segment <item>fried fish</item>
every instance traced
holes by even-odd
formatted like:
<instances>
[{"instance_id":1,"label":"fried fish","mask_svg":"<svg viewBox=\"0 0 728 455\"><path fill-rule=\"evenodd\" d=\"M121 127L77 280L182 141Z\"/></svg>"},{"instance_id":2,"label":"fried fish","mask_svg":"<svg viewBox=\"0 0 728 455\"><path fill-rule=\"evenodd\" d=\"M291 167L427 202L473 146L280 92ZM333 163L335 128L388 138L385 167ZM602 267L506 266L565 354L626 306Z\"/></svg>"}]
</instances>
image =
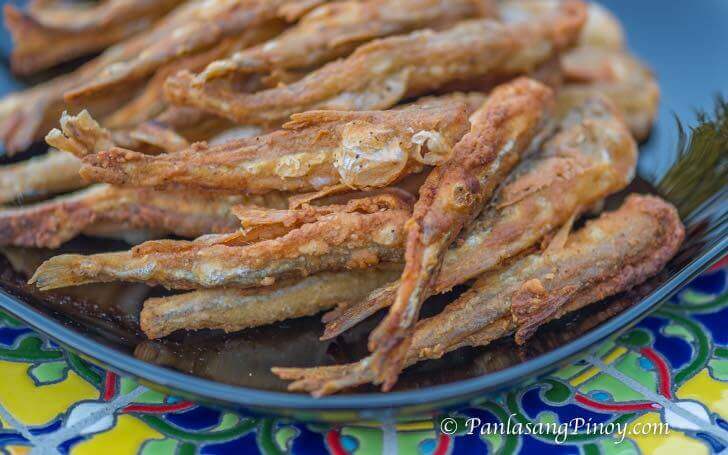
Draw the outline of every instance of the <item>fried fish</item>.
<instances>
[{"instance_id":1,"label":"fried fish","mask_svg":"<svg viewBox=\"0 0 728 455\"><path fill-rule=\"evenodd\" d=\"M205 238L190 242L174 241L160 241L144 244L128 252L103 253L89 256L75 255L63 255L55 257L40 266L30 281L43 290L94 282L121 281L139 281L179 289L209 288L227 286L240 288L271 285L278 280L301 277L318 272L365 268L384 262L401 262L404 220L410 216L411 204L395 194L370 197L367 201L332 208L333 213L317 216L314 222L306 223L277 238L241 245L235 243L228 245L215 238L213 242Z\"/></svg>"},{"instance_id":2,"label":"fried fish","mask_svg":"<svg viewBox=\"0 0 728 455\"><path fill-rule=\"evenodd\" d=\"M213 232L229 232L235 230L238 224L230 211L232 206L247 201L243 196L229 196L179 190L164 192L141 188L119 188L104 184L98 184L77 192L31 205L0 210L0 245L7 245L54 248L82 233L93 233L101 228L106 233L112 230L146 229L190 238Z\"/></svg>"},{"instance_id":3,"label":"fried fish","mask_svg":"<svg viewBox=\"0 0 728 455\"><path fill-rule=\"evenodd\" d=\"M148 80L157 70L176 61L210 49L228 36L255 34L254 27L265 29L278 22L276 10L285 0L227 0L219 2L196 0L181 5L145 31L116 44L76 70L19 93L11 94L0 101L0 139L9 155L25 149L52 128L62 111L81 105L99 118L109 114L140 95ZM259 39L267 39L271 35L263 34Z\"/></svg>"},{"instance_id":4,"label":"fried fish","mask_svg":"<svg viewBox=\"0 0 728 455\"><path fill-rule=\"evenodd\" d=\"M73 155L55 150L51 150L46 154L24 161L0 167L0 204L30 200L34 200L60 193L74 190L84 187L85 183L79 174L81 163L79 159Z\"/></svg>"},{"instance_id":5,"label":"fried fish","mask_svg":"<svg viewBox=\"0 0 728 455\"><path fill-rule=\"evenodd\" d=\"M492 270L504 261L536 245L546 236L607 196L624 188L634 177L637 155L637 147L618 112L609 101L601 97L596 97L572 107L572 111L561 121L557 133L545 143L541 151L525 160L513 171L492 202L475 221L469 231L464 233L445 254L442 267L431 293L442 293L483 273ZM323 339L336 336L369 316L393 303L400 283L394 282L379 289L363 300L349 305L343 305L325 316L326 328Z\"/></svg>"},{"instance_id":6,"label":"fried fish","mask_svg":"<svg viewBox=\"0 0 728 455\"><path fill-rule=\"evenodd\" d=\"M177 330L220 329L230 332L273 323L279 321L312 315L332 307L342 301L354 301L362 298L374 289L397 277L401 271L401 266L394 264L386 264L378 267L340 272L325 272L300 279L291 283L283 283L269 288L244 290L228 288L208 289L167 297L156 298L145 301L140 317L141 328L150 339L163 337Z\"/></svg>"},{"instance_id":7,"label":"fried fish","mask_svg":"<svg viewBox=\"0 0 728 455\"><path fill-rule=\"evenodd\" d=\"M338 58L347 56L359 45L374 39L408 32L421 28L444 28L464 19L495 14L495 6L489 0L457 0L445 2L438 0L367 0L337 2L323 5L310 12L295 25L275 39L237 53L226 59L214 62L195 78L195 85L199 86L205 83L232 74L261 75L280 80L275 74L308 72Z\"/></svg>"},{"instance_id":8,"label":"fried fish","mask_svg":"<svg viewBox=\"0 0 728 455\"><path fill-rule=\"evenodd\" d=\"M603 47L583 46L572 50L562 56L561 62L565 83L559 93L559 105L564 106L573 105L598 93L607 97L619 108L636 139L640 141L646 140L656 117L660 96L659 87L652 72L640 61L625 51L608 49Z\"/></svg>"},{"instance_id":9,"label":"fried fish","mask_svg":"<svg viewBox=\"0 0 728 455\"><path fill-rule=\"evenodd\" d=\"M467 229L491 198L498 185L502 182L543 132L554 103L553 92L543 84L526 78L520 78L495 88L482 107L472 115L470 131L456 145L451 159L431 172L419 192L419 199L406 226L407 239L405 255L405 266L395 300L387 316L370 336L369 346L379 370L386 387L397 377L409 342L409 333L419 317L419 311L438 275L446 251L462 230Z\"/></svg>"},{"instance_id":10,"label":"fried fish","mask_svg":"<svg viewBox=\"0 0 728 455\"><path fill-rule=\"evenodd\" d=\"M181 2L181 0L108 0L96 3L73 3L36 1L32 1L24 11L7 2L4 7L5 24L11 35L14 45L11 54L11 68L15 74L29 74L81 56L100 51L109 46L143 31Z\"/></svg>"},{"instance_id":11,"label":"fried fish","mask_svg":"<svg viewBox=\"0 0 728 455\"><path fill-rule=\"evenodd\" d=\"M192 187L227 190L258 194L276 190L301 192L314 191L337 184L343 184L352 189L366 189L386 186L409 174L421 171L424 166L441 164L449 159L454 146L469 129L468 119L476 103L484 100L481 94L467 95L450 95L425 100L400 109L381 111L313 111L294 115L282 130L260 136L236 140L212 147L200 142L186 150L170 154L153 156L119 148L113 148L85 156L81 173L87 180L134 186L163 186L171 183Z\"/></svg>"},{"instance_id":12,"label":"fried fish","mask_svg":"<svg viewBox=\"0 0 728 455\"><path fill-rule=\"evenodd\" d=\"M331 63L311 73L295 83L253 93L238 93L209 83L197 88L192 73L182 72L168 79L165 87L167 96L173 103L196 107L243 124L267 124L279 122L295 113L315 109L348 110L387 109L403 99L427 93L461 80L480 79L488 75L509 75L527 73L575 43L586 19L586 6L578 0L569 0L556 4L544 15L513 23L502 23L489 19L465 21L449 29L438 32L428 30L377 40L361 46L347 58Z\"/></svg>"},{"instance_id":13,"label":"fried fish","mask_svg":"<svg viewBox=\"0 0 728 455\"><path fill-rule=\"evenodd\" d=\"M437 358L449 351L465 346L478 346L515 332L517 342L522 343L543 323L607 297L630 289L660 271L677 251L684 237L684 228L674 207L657 197L630 195L620 209L603 215L569 236L563 246L526 256L480 277L473 287L439 314L418 323L404 363L410 365L426 359ZM289 390L306 391L319 396L369 382L379 383L371 356L353 364L303 369L299 368L274 368L273 372L283 379L293 380Z\"/></svg>"},{"instance_id":14,"label":"fried fish","mask_svg":"<svg viewBox=\"0 0 728 455\"><path fill-rule=\"evenodd\" d=\"M224 39L256 27L266 27L270 21L276 21L278 8L284 4L294 0L227 0L217 1L195 0L182 6L164 20L150 35L154 40L146 39L141 52L127 55L122 59L117 59L113 65L107 66L87 80L65 93L65 99L69 101L88 98L102 91L108 91L132 81L149 77L159 68L172 61L191 54L208 49Z\"/></svg>"}]
</instances>

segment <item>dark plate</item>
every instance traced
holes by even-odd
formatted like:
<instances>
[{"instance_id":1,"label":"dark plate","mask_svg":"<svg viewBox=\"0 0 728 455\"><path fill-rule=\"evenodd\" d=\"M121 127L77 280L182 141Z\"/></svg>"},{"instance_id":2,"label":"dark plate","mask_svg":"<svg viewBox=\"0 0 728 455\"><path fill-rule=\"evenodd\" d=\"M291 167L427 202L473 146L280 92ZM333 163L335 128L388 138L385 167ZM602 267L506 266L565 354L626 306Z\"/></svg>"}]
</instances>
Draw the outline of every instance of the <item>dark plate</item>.
<instances>
[{"instance_id":1,"label":"dark plate","mask_svg":"<svg viewBox=\"0 0 728 455\"><path fill-rule=\"evenodd\" d=\"M440 411L526 380L562 365L600 342L628 328L728 251L728 194L726 170L727 148L720 149L718 163L708 161L705 142L695 141L680 145L677 118L689 126L701 122L696 109L712 111L717 93L728 93L728 31L723 22L728 13L728 4L722 0L706 0L691 3L650 0L623 2L605 2L623 19L633 50L653 67L659 77L663 93L659 121L649 141L640 149L639 176L629 191L658 193L678 206L689 233L680 253L658 277L611 305L606 301L541 329L530 344L518 350L506 339L485 348L460 350L436 361L427 361L404 372L396 391L384 395L368 387L352 393L318 399L284 392L284 384L269 373L270 366L331 364L354 360L365 354L365 336L374 321L328 344L317 341L322 328L317 318L307 318L229 335L207 331L190 334L181 333L161 342L146 341L138 332L136 318L141 300L160 291L139 285L97 285L43 295L24 285L26 274L51 252L17 249L6 252L16 271L6 261L0 260L0 306L70 350L99 365L139 379L144 384L185 397L249 412L289 415L302 419L341 420L415 416ZM123 244L80 238L63 248L67 251L91 251L125 248ZM9 75L6 58L0 71L0 87L5 93L24 85ZM452 295L426 306L432 312ZM624 195L617 195L608 202L615 207ZM695 137L710 137L705 127ZM6 36L2 44L5 53L9 47Z\"/></svg>"}]
</instances>

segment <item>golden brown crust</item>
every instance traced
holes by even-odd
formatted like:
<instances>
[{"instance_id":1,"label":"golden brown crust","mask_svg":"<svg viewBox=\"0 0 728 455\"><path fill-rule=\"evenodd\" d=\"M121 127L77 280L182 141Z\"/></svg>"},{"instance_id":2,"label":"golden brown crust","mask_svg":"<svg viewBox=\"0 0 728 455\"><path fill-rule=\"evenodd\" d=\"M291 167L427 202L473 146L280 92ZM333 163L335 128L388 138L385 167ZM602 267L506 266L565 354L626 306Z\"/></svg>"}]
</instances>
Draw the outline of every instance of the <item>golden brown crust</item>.
<instances>
[{"instance_id":1,"label":"golden brown crust","mask_svg":"<svg viewBox=\"0 0 728 455\"><path fill-rule=\"evenodd\" d=\"M103 123L106 127L115 129L126 128L131 128L153 119L167 108L168 104L163 93L163 87L166 79L181 70L198 71L217 59L225 57L237 51L259 43L279 34L285 28L278 20L259 26L250 28L231 37L222 39L208 49L203 49L193 53L180 55L157 68L151 76L145 86L135 98L103 119Z\"/></svg>"},{"instance_id":2,"label":"golden brown crust","mask_svg":"<svg viewBox=\"0 0 728 455\"><path fill-rule=\"evenodd\" d=\"M130 252L106 253L88 256L62 255L49 260L38 269L32 280L41 290L93 282L118 281L139 281L163 285L170 288L185 289L231 286L242 288L273 284L277 280L306 276L320 271L365 268L384 262L400 262L404 237L402 226L410 213L410 209L388 209L370 213L338 211L322 218L313 223L304 224L280 237L241 246L232 246L204 241L182 242L163 242L166 246L158 252L150 253L145 244Z\"/></svg>"},{"instance_id":3,"label":"golden brown crust","mask_svg":"<svg viewBox=\"0 0 728 455\"><path fill-rule=\"evenodd\" d=\"M182 151L190 146L191 142L214 135L232 126L229 121L193 108L173 106L168 106L165 110L152 119L141 123L132 128L128 129L127 133L130 140L125 142L117 141L119 147L130 149L136 149L137 143L150 146L168 152Z\"/></svg>"},{"instance_id":4,"label":"golden brown crust","mask_svg":"<svg viewBox=\"0 0 728 455\"><path fill-rule=\"evenodd\" d=\"M55 194L78 189L86 186L79 174L81 163L79 159L72 155L56 150L50 150L46 154L13 164L0 167L0 205L15 202L22 203L29 200L34 200Z\"/></svg>"},{"instance_id":5,"label":"golden brown crust","mask_svg":"<svg viewBox=\"0 0 728 455\"><path fill-rule=\"evenodd\" d=\"M388 192L370 196L352 199L344 205L333 205L313 206L306 204L296 208L284 210L267 208L251 205L242 205L233 207L232 212L240 221L242 229L235 241L248 243L280 237L291 231L304 225L324 220L330 215L338 213L374 213L386 210L410 210L414 202L409 196L389 191Z\"/></svg>"},{"instance_id":6,"label":"golden brown crust","mask_svg":"<svg viewBox=\"0 0 728 455\"><path fill-rule=\"evenodd\" d=\"M60 130L56 128L52 129L45 137L46 142L51 146L80 158L82 158L87 155L112 148L114 145L111 132L106 129L101 127L91 116L87 110L83 110L78 115L72 116L64 112L60 119Z\"/></svg>"},{"instance_id":7,"label":"golden brown crust","mask_svg":"<svg viewBox=\"0 0 728 455\"><path fill-rule=\"evenodd\" d=\"M201 290L169 297L156 298L145 301L140 317L141 328L149 338L160 338L177 330L222 329L228 332L269 324L279 321L312 315L329 308L339 302L359 299L375 288L396 277L402 269L397 265L389 265L376 268L338 272L324 272L290 283L283 283L269 288L244 290L223 288Z\"/></svg>"},{"instance_id":8,"label":"golden brown crust","mask_svg":"<svg viewBox=\"0 0 728 455\"><path fill-rule=\"evenodd\" d=\"M309 71L337 58L349 55L359 45L376 38L404 33L421 28L440 28L453 25L457 21L478 16L484 12L494 13L494 8L482 8L484 0L457 0L445 2L438 0L367 0L334 2L320 6L306 14L297 24L276 38L265 43L237 53L223 60L214 62L195 78L195 84L199 86L214 79L227 76L232 73L269 75L276 72L294 72Z\"/></svg>"},{"instance_id":9,"label":"golden brown crust","mask_svg":"<svg viewBox=\"0 0 728 455\"><path fill-rule=\"evenodd\" d=\"M594 98L574 107L562 122L559 132L545 144L541 153L528 159L519 165L499 191L496 199L479 217L469 231L463 235L445 255L442 268L433 289L435 293L443 292L497 266L503 261L534 246L545 236L570 218L612 193L624 188L633 178L638 148L612 104L602 98ZM369 298L350 306L342 307L326 317L327 324L324 339L336 336L377 311L391 305L396 295L398 283L394 283L372 294Z\"/></svg>"},{"instance_id":10,"label":"golden brown crust","mask_svg":"<svg viewBox=\"0 0 728 455\"><path fill-rule=\"evenodd\" d=\"M42 139L43 135L56 125L59 117L66 107L63 101L63 93L96 70L100 63L94 60L75 71L37 85L27 90L6 96L0 100L0 141L3 145L7 154L12 155L29 147L34 141ZM128 99L135 92L135 87L129 87L126 93L111 93L106 96L89 102L86 107L93 112L100 113L108 112Z\"/></svg>"},{"instance_id":11,"label":"golden brown crust","mask_svg":"<svg viewBox=\"0 0 728 455\"><path fill-rule=\"evenodd\" d=\"M406 108L387 111L346 112L342 111L314 111L294 115L282 130L261 136L237 140L211 147L204 143L196 143L189 149L172 154L152 156L116 148L85 156L81 173L88 180L135 186L163 186L171 183L194 187L239 191L256 194L272 191L311 191L342 183L356 190L385 186L407 175L421 170L424 165L434 165L448 160L456 142L468 131L469 106L460 101L460 96L445 96L438 100L429 99L425 105L415 104Z\"/></svg>"},{"instance_id":12,"label":"golden brown crust","mask_svg":"<svg viewBox=\"0 0 728 455\"><path fill-rule=\"evenodd\" d=\"M588 18L586 23L583 28L579 41L579 46L590 46L613 50L615 51L624 49L625 45L625 34L621 24L617 18L607 9L598 3L594 2L590 2L588 6Z\"/></svg>"},{"instance_id":13,"label":"golden brown crust","mask_svg":"<svg viewBox=\"0 0 728 455\"><path fill-rule=\"evenodd\" d=\"M387 316L372 334L369 343L375 365L385 383L385 388L394 383L403 359L398 353L406 352L410 328L416 323L420 308L437 278L445 252L461 231L467 227L489 201L496 188L527 151L533 139L540 134L553 103L553 92L544 85L529 79L522 78L502 85L495 89L481 108L471 118L471 129L455 147L451 160L433 170L420 190L420 197L406 226L407 236L405 264L396 299Z\"/></svg>"},{"instance_id":14,"label":"golden brown crust","mask_svg":"<svg viewBox=\"0 0 728 455\"><path fill-rule=\"evenodd\" d=\"M64 110L70 107L64 99L64 94L92 81L100 74L110 71L117 63L125 61L139 55L152 44L162 41L161 38L169 35L196 14L197 2L192 2L177 9L146 31L110 47L98 57L83 65L74 71L37 85L30 89L7 96L0 101L0 139L5 147L7 153L12 154L24 150L36 140L41 139L46 132L56 125L58 118ZM98 116L107 114L122 105L136 94L142 81L131 81L117 90L106 90L96 96L84 99L83 107Z\"/></svg>"},{"instance_id":15,"label":"golden brown crust","mask_svg":"<svg viewBox=\"0 0 728 455\"><path fill-rule=\"evenodd\" d=\"M280 28L280 20L276 18L275 3L282 4L285 0L228 0L217 2L195 0L184 4L144 31L109 48L99 56L74 71L20 93L8 96L0 102L0 139L9 153L15 153L26 148L53 127L64 109L82 106L101 119L137 96L142 96L112 120L118 124L139 120L147 116L143 109L150 108L149 116L162 107L157 98L159 87L152 84L147 93L138 93L156 71L175 68L175 61L197 62L196 54L201 57L227 37L235 36L249 45L268 38Z\"/></svg>"},{"instance_id":16,"label":"golden brown crust","mask_svg":"<svg viewBox=\"0 0 728 455\"><path fill-rule=\"evenodd\" d=\"M350 110L382 109L390 107L402 99L435 90L449 83L469 79L479 79L488 74L516 74L528 72L560 51L575 43L585 19L585 5L578 0L567 0L545 15L524 22L505 24L486 19L463 22L443 32L423 31L374 41L360 47L348 58L329 64L293 84L254 93L237 93L207 84L200 88L194 86L194 75L182 72L167 81L166 94L176 104L194 106L245 124L259 124L274 123L296 112L317 109Z\"/></svg>"},{"instance_id":17,"label":"golden brown crust","mask_svg":"<svg viewBox=\"0 0 728 455\"><path fill-rule=\"evenodd\" d=\"M334 2L340 0L294 0L296 1L291 1L282 5L278 8L277 15L287 21L292 23L297 21L314 9L328 2Z\"/></svg>"},{"instance_id":18,"label":"golden brown crust","mask_svg":"<svg viewBox=\"0 0 728 455\"><path fill-rule=\"evenodd\" d=\"M159 26L148 33L142 51L117 60L113 66L106 67L92 77L65 93L65 100L70 101L89 98L102 91L109 91L121 85L126 85L135 80L139 80L150 76L159 68L172 61L208 49L224 39L254 27L266 27L270 21L276 21L276 10L287 0L229 0L214 2L208 2L197 0L184 5L160 22Z\"/></svg>"},{"instance_id":19,"label":"golden brown crust","mask_svg":"<svg viewBox=\"0 0 728 455\"><path fill-rule=\"evenodd\" d=\"M605 214L570 236L564 248L545 254L534 254L512 262L502 269L482 276L473 287L439 314L418 323L405 363L409 365L428 358L436 358L453 349L468 345L484 344L516 330L519 341L523 341L537 326L552 318L631 288L658 272L677 251L684 237L684 229L674 207L657 197L631 195L618 211ZM273 372L283 378L295 380L288 389L309 391L318 396L367 382L378 382L370 356L355 364L307 369L274 368ZM531 312L532 299L536 299L541 311ZM512 304L520 305L514 317Z\"/></svg>"},{"instance_id":20,"label":"golden brown crust","mask_svg":"<svg viewBox=\"0 0 728 455\"><path fill-rule=\"evenodd\" d=\"M186 237L193 237L212 232L229 232L235 229L237 224L230 212L231 206L241 203L245 198L238 196L228 196L182 191L163 192L146 189L125 189L99 184L75 193L28 206L0 210L0 237L2 245L8 245L55 248L64 242L84 232L92 232L96 227L104 225L116 225L116 231L145 228Z\"/></svg>"},{"instance_id":21,"label":"golden brown crust","mask_svg":"<svg viewBox=\"0 0 728 455\"><path fill-rule=\"evenodd\" d=\"M636 139L643 142L648 136L656 117L660 98L660 91L656 79L649 68L625 51L589 46L583 46L566 53L562 58L562 68L566 82L559 94L559 105L572 105L597 94L605 96L619 108Z\"/></svg>"},{"instance_id":22,"label":"golden brown crust","mask_svg":"<svg viewBox=\"0 0 728 455\"><path fill-rule=\"evenodd\" d=\"M143 31L180 2L180 0L110 0L92 4L80 4L48 5L44 2L32 2L28 10L22 11L9 3L4 5L5 24L12 37L14 46L11 55L11 66L14 73L21 74L29 74L81 56L102 50L108 46Z\"/></svg>"}]
</instances>

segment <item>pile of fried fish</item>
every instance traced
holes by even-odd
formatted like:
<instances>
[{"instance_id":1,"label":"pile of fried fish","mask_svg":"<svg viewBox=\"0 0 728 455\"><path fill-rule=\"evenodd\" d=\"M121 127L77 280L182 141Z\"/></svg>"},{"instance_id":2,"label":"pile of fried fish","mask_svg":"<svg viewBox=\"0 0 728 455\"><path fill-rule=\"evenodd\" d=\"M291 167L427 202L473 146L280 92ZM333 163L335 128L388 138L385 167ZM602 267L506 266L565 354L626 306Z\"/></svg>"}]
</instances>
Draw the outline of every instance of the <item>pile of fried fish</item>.
<instances>
[{"instance_id":1,"label":"pile of fried fish","mask_svg":"<svg viewBox=\"0 0 728 455\"><path fill-rule=\"evenodd\" d=\"M617 210L599 214L604 198L625 188L634 177L639 142L647 138L657 111L660 90L650 70L625 50L623 31L614 17L598 5L570 0L112 0L74 6L37 0L22 11L6 4L5 19L15 41L11 68L24 75L85 55L98 54L77 69L0 100L0 139L7 154L18 153L45 137L48 153L0 168L0 245L54 248L79 235L147 239L128 250L90 255L62 254L43 263L29 281L42 290L112 281L140 282L179 291L143 302L140 327L149 338L160 338L179 330L216 329L234 331L324 312L324 340L336 337L383 309L387 314L369 336L369 355L356 363L312 368L274 368L274 373L291 382L290 389L321 396L370 382L391 390L403 368L465 346L481 346L511 334L523 344L540 325L637 285L659 272L678 250L685 232L674 206L655 196L631 194ZM461 284L469 288L433 317L419 318L428 297L446 292Z\"/></svg>"}]
</instances>

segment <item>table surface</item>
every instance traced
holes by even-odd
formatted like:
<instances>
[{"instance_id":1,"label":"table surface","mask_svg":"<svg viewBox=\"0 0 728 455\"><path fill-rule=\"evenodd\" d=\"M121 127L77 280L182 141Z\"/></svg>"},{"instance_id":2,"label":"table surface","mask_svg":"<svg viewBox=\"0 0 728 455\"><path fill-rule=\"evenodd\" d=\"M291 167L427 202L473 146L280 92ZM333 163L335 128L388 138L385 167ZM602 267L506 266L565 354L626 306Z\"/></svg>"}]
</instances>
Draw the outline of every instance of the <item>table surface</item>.
<instances>
[{"instance_id":1,"label":"table surface","mask_svg":"<svg viewBox=\"0 0 728 455\"><path fill-rule=\"evenodd\" d=\"M521 453L545 452L599 454L654 453L657 448L674 453L719 453L728 447L728 333L728 263L724 262L705 273L629 332L585 355L584 359L534 383L498 396L485 397L478 405L452 414L457 428L455 434L444 434L440 427L445 416L402 425L359 424L340 427L304 424L279 419L257 419L200 406L151 391L131 380L97 368L45 340L19 322L0 312L0 450L10 454L26 453L30 447L73 454L111 452L152 454L225 453L380 453L433 454L486 452ZM579 417L600 427L564 437L558 434L516 435L517 431L540 422L568 423ZM504 422L507 434L467 434L466 418L479 418L482 424ZM669 433L642 435L643 429L660 422L669 424ZM624 439L613 431L619 423L626 432Z\"/></svg>"}]
</instances>

